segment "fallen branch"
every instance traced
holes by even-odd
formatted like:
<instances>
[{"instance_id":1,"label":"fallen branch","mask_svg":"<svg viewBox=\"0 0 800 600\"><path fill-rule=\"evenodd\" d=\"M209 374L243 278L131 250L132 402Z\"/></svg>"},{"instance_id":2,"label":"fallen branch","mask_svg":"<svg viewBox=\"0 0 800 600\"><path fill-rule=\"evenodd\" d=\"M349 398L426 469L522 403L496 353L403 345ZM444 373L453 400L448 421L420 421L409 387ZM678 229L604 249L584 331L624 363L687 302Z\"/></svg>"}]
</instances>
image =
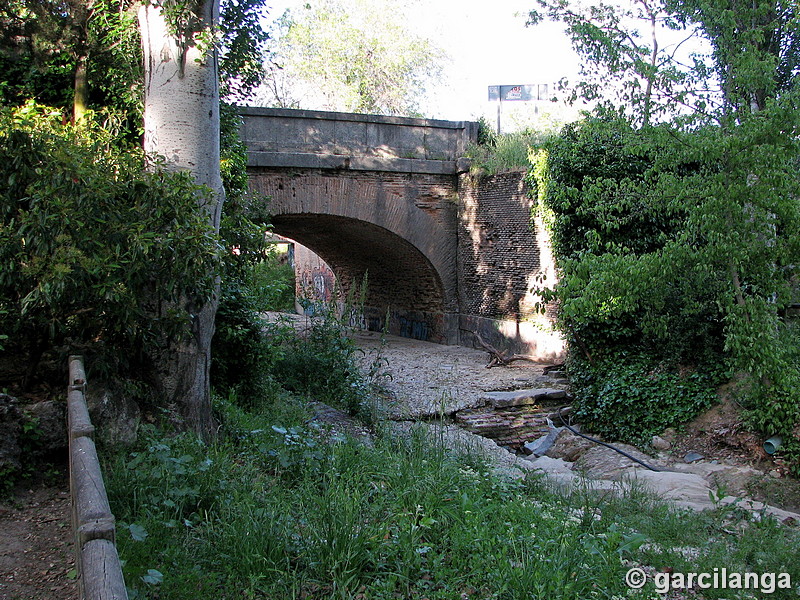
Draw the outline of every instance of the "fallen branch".
<instances>
[{"instance_id":1,"label":"fallen branch","mask_svg":"<svg viewBox=\"0 0 800 600\"><path fill-rule=\"evenodd\" d=\"M484 340L477 331L465 329L464 330L474 335L476 339L482 348L487 351L490 357L490 361L485 368L491 368L497 366L509 366L511 362L519 360L524 360L532 362L538 362L538 359L530 355L514 354L510 354L499 350Z\"/></svg>"}]
</instances>

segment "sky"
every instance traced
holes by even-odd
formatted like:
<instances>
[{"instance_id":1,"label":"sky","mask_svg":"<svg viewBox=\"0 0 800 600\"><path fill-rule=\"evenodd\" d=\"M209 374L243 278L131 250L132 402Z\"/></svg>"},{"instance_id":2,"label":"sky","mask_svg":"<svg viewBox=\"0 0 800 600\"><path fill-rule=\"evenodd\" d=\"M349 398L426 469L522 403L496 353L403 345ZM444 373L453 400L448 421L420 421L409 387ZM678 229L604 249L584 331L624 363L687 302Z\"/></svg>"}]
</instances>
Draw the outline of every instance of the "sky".
<instances>
[{"instance_id":1,"label":"sky","mask_svg":"<svg viewBox=\"0 0 800 600\"><path fill-rule=\"evenodd\" d=\"M452 120L473 120L483 116L495 121L497 113L497 102L488 102L488 85L552 84L563 77L573 76L578 71L578 59L560 25L545 23L532 27L525 27L527 11L534 7L536 0L420 0L414 8L411 21L416 33L434 40L452 59L445 66L445 79L429 89L429 97L422 104L424 116ZM297 6L308 0L273 0L271 16L278 17L288 8ZM529 110L530 106L523 107L521 102L507 103L503 104L506 120L513 116L506 107Z\"/></svg>"},{"instance_id":2,"label":"sky","mask_svg":"<svg viewBox=\"0 0 800 600\"><path fill-rule=\"evenodd\" d=\"M496 111L496 102L488 102L488 85L551 84L578 71L578 60L560 25L545 23L532 27L525 27L527 12L535 4L533 0L461 0L424 1L421 31L439 43L451 58L452 62L447 66L448 84L434 91L431 105L432 115L456 120L476 117Z\"/></svg>"}]
</instances>

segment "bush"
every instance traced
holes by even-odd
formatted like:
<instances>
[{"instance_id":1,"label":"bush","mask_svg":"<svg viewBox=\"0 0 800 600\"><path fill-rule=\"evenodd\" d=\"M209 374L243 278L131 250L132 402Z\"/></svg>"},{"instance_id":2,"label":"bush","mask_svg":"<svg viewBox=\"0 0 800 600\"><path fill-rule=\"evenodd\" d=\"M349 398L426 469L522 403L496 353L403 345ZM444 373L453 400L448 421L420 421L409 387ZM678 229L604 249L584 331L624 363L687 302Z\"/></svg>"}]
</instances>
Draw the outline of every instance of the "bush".
<instances>
[{"instance_id":1,"label":"bush","mask_svg":"<svg viewBox=\"0 0 800 600\"><path fill-rule=\"evenodd\" d=\"M266 323L254 308L250 291L236 280L223 282L221 298L217 313L215 334L212 343L211 379L216 392L224 394L234 391L243 405L252 407L271 385L269 373L273 356L270 342L266 339L265 332Z\"/></svg>"},{"instance_id":2,"label":"bush","mask_svg":"<svg viewBox=\"0 0 800 600\"><path fill-rule=\"evenodd\" d=\"M698 260L697 251L703 240L694 240L695 248L690 248L684 236L689 216L685 206L668 196L662 184L679 181L698 170L698 164L672 164L665 171L657 168L657 157L663 150L663 143L613 117L593 117L565 127L560 136L549 141L538 155L531 175L536 185L540 209L547 215L562 281L551 295L561 302L561 327L597 352L616 352L632 344L649 346L648 352L664 360L696 364L721 353L724 326L722 314L716 301L726 284L720 274Z\"/></svg>"},{"instance_id":3,"label":"bush","mask_svg":"<svg viewBox=\"0 0 800 600\"><path fill-rule=\"evenodd\" d=\"M57 346L94 355L90 364L119 372L144 361L147 351L169 336L184 334L188 323L189 312L162 308L175 305L177 300L201 302L211 295L219 269L219 245L205 215L197 209L197 196L203 192L187 174L145 168L145 159L141 151L129 148L118 150L112 132L89 122L76 127L62 124L59 112L31 104L0 112L0 315L7 341L36 364L42 351Z\"/></svg>"},{"instance_id":4,"label":"bush","mask_svg":"<svg viewBox=\"0 0 800 600\"><path fill-rule=\"evenodd\" d=\"M727 292L727 274L710 265L703 255L704 238L687 239L693 209L673 197L702 167L688 159L662 160L669 142L650 131L637 130L614 116L595 116L564 128L560 136L549 141L537 156L532 175L537 187L539 206L549 223L561 279L555 290L542 290L544 299L559 301L559 324L569 341L570 373L580 415L592 430L611 438L639 444L665 428L687 420L712 403L723 356L725 317L719 298Z\"/></svg>"},{"instance_id":5,"label":"bush","mask_svg":"<svg viewBox=\"0 0 800 600\"><path fill-rule=\"evenodd\" d=\"M259 313L282 301L281 294L287 286L284 273L279 281L273 281L274 271L269 268L277 262L268 251L265 237L269 227L265 198L249 194L247 190L246 149L238 134L240 118L230 106L223 106L221 112L221 171L226 194L220 230L220 235L226 248L220 294L220 303L217 311L212 349L211 382L216 391L224 395L232 392L241 404L252 408L274 385L270 377L270 367L274 359L273 345L265 336L266 323Z\"/></svg>"},{"instance_id":6,"label":"bush","mask_svg":"<svg viewBox=\"0 0 800 600\"><path fill-rule=\"evenodd\" d=\"M800 145L783 137L783 114L763 111L763 118L740 124L735 134L710 126L683 131L665 126L638 129L612 115L593 116L566 129L538 155L533 173L540 203L552 228L552 240L562 278L555 290L543 291L543 298L560 302L559 324L571 341L570 353L591 357L591 385L581 381L583 414L609 435L626 438L675 420L670 415L687 417L703 403L687 399L687 405L673 406L673 398L687 396L686 381L669 373L697 373L691 388L715 382L713 363L740 377L740 402L750 409L750 423L765 434L792 435L800 420L799 367L783 313L796 293L800 185L795 175ZM631 348L649 358L644 362L623 358ZM630 415L635 426L626 425L625 415Z\"/></svg>"},{"instance_id":7,"label":"bush","mask_svg":"<svg viewBox=\"0 0 800 600\"><path fill-rule=\"evenodd\" d=\"M304 394L342 409L353 415L364 409L369 395L369 386L366 378L361 372L358 358L361 351L352 340L345 335L345 325L332 305L323 305L311 320L311 327L305 336L293 336L285 342L273 368L274 377L288 390Z\"/></svg>"},{"instance_id":8,"label":"bush","mask_svg":"<svg viewBox=\"0 0 800 600\"><path fill-rule=\"evenodd\" d=\"M341 316L336 303L324 304L318 307L306 331L298 332L291 324L280 320L269 322L261 316L265 299L274 303L272 292L251 284L265 273L283 270L283 266L273 261L252 276L246 268L242 279L233 277L224 282L212 352L212 378L216 391L224 395L234 391L238 403L251 409L280 387L295 394L328 403L354 415L366 408L372 378L380 377L381 359L376 357L369 373L362 373L360 357L363 353L347 335L347 321L352 311L345 311L347 316ZM265 286L274 290L275 282L269 278Z\"/></svg>"},{"instance_id":9,"label":"bush","mask_svg":"<svg viewBox=\"0 0 800 600\"><path fill-rule=\"evenodd\" d=\"M692 370L659 363L646 353L633 351L620 351L593 364L574 353L566 365L575 399L576 418L591 431L611 440L640 445L649 443L653 435L660 434L665 428L677 426L692 419L715 402L714 386L721 382L718 374L716 378L706 370Z\"/></svg>"},{"instance_id":10,"label":"bush","mask_svg":"<svg viewBox=\"0 0 800 600\"><path fill-rule=\"evenodd\" d=\"M288 310L294 307L294 271L289 265L280 264L272 253L259 262L242 264L236 270L229 270L222 284L220 304L217 312L215 336L212 341L212 365L211 376L214 387L220 394L235 391L237 396L246 406L250 406L275 385L272 371L281 353L280 347L286 337L294 334L293 330L268 323L261 314L266 311Z\"/></svg>"}]
</instances>

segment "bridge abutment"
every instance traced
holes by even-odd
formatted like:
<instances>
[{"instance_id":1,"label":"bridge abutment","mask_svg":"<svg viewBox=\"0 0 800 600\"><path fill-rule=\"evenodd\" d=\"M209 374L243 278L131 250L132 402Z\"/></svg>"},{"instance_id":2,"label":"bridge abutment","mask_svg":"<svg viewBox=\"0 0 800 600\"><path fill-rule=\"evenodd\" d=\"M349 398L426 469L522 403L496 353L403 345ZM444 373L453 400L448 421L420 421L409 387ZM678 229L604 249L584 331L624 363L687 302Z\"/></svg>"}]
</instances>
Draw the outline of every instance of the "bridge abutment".
<instances>
[{"instance_id":1,"label":"bridge abutment","mask_svg":"<svg viewBox=\"0 0 800 600\"><path fill-rule=\"evenodd\" d=\"M468 143L476 140L477 123L442 121L280 109L240 109L244 119L242 134L248 148L248 171L252 190L268 197L275 232L309 247L331 266L344 292L368 278L365 315L369 328L381 329L388 315L390 333L442 343L473 345L475 333L496 345L550 360L558 358L563 348L550 326L549 315L539 319L530 290L539 275L552 272L545 231L532 225L531 204L521 173L506 174L488 179L475 179L466 174L468 163L463 157Z\"/></svg>"},{"instance_id":2,"label":"bridge abutment","mask_svg":"<svg viewBox=\"0 0 800 600\"><path fill-rule=\"evenodd\" d=\"M523 172L508 172L488 177L473 177L467 174L460 175L459 189L458 272L460 344L474 346L478 335L499 349L514 353L529 354L546 361L556 361L563 359L564 345L562 337L553 327L557 309L554 304L542 305L536 289L556 282L556 270L547 229L535 210L535 203Z\"/></svg>"}]
</instances>

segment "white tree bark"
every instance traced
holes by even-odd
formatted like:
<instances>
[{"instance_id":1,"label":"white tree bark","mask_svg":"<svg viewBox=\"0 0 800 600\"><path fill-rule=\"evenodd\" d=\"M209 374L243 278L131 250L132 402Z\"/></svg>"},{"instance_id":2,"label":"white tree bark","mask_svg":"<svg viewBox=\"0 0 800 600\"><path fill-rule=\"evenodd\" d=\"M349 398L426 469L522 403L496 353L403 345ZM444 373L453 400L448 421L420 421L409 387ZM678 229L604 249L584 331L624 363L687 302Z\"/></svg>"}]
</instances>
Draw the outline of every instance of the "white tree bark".
<instances>
[{"instance_id":1,"label":"white tree bark","mask_svg":"<svg viewBox=\"0 0 800 600\"><path fill-rule=\"evenodd\" d=\"M147 153L163 156L169 169L190 171L198 182L211 190L210 196L198 198L200 209L206 211L213 228L218 231L224 195L220 174L219 123L219 95L217 57L213 48L198 48L198 35L202 33L207 40L217 23L220 0L197 0L195 17L184 31L171 31L160 8L153 4L143 5L138 13L143 46L145 79L144 148ZM182 303L190 315L191 333L183 339L169 341L161 356L155 358L157 383L164 402L177 408L188 428L204 436L210 436L214 427L211 409L209 384L210 348L218 300L216 296L199 306L195 300L186 298Z\"/></svg>"},{"instance_id":2,"label":"white tree bark","mask_svg":"<svg viewBox=\"0 0 800 600\"><path fill-rule=\"evenodd\" d=\"M219 94L217 56L213 49L200 49L191 37L201 31L185 33L177 37L171 33L159 7L150 4L141 7L139 17L144 53L145 80L144 151L165 157L170 168L190 170L198 183L208 186L213 192L211 200L205 205L215 229L219 227L223 193L219 164L220 157L219 134ZM198 8L202 11L194 29L207 31L214 27L218 18L218 0L200 0Z\"/></svg>"}]
</instances>

